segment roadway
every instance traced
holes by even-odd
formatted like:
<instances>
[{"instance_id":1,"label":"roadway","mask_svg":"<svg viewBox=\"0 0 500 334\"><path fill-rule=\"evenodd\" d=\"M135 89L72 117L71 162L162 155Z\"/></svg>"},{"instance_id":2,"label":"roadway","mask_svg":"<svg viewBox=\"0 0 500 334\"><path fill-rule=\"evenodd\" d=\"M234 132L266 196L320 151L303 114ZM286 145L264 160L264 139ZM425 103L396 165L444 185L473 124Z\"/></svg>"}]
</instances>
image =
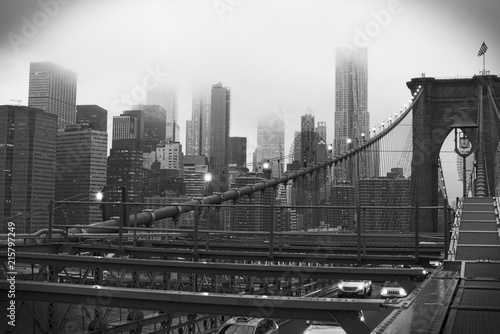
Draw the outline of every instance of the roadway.
<instances>
[{"instance_id":1,"label":"roadway","mask_svg":"<svg viewBox=\"0 0 500 334\"><path fill-rule=\"evenodd\" d=\"M379 311L364 311L365 320L365 324L372 330L376 328L388 315L394 310L390 308L383 308ZM280 333L293 334L302 334L307 327L308 326L304 320L295 320L291 319L280 322ZM372 295L368 298L375 299L381 299L380 294L383 282L373 282L373 290ZM326 297L336 297L337 295L335 292L334 294L325 296Z\"/></svg>"}]
</instances>

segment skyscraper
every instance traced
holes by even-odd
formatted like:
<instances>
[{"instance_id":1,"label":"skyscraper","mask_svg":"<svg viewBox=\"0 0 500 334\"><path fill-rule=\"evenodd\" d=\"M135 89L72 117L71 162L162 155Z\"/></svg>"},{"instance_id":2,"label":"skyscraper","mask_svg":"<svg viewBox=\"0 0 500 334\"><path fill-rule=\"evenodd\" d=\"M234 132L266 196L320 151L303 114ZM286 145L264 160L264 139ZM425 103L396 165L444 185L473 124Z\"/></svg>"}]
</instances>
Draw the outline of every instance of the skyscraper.
<instances>
[{"instance_id":1,"label":"skyscraper","mask_svg":"<svg viewBox=\"0 0 500 334\"><path fill-rule=\"evenodd\" d=\"M211 95L210 140L209 165L213 180L213 190L216 192L222 192L228 190L229 184L229 144L230 122L230 89L219 83L213 85Z\"/></svg>"},{"instance_id":2,"label":"skyscraper","mask_svg":"<svg viewBox=\"0 0 500 334\"><path fill-rule=\"evenodd\" d=\"M54 199L55 185L56 165L56 150L57 116L33 108L21 106L0 106L0 213L4 219L16 222L16 233L32 233L48 226L48 213L47 208L49 201ZM3 233L7 233L4 228Z\"/></svg>"},{"instance_id":3,"label":"skyscraper","mask_svg":"<svg viewBox=\"0 0 500 334\"><path fill-rule=\"evenodd\" d=\"M244 205L249 205L246 207L242 206L234 209L230 219L230 227L232 231L269 231L273 220L273 213L270 206L275 200L275 193L272 191L264 191L255 194L251 197L243 197L239 198L238 203ZM236 176L235 187L238 188L254 184L265 180L262 174L248 173L249 174Z\"/></svg>"},{"instance_id":4,"label":"skyscraper","mask_svg":"<svg viewBox=\"0 0 500 334\"><path fill-rule=\"evenodd\" d=\"M97 202L95 195L100 190L106 185L107 167L107 133L102 131L97 131L83 125L78 125L73 127L67 126L65 132L58 133L57 138L57 150L56 161L57 165L56 184L56 201L70 198L73 201ZM65 209L72 224L87 224L102 221L102 216L98 204L86 204L70 205ZM56 210L55 215L56 223L62 224L66 223L64 213L60 210Z\"/></svg>"},{"instance_id":5,"label":"skyscraper","mask_svg":"<svg viewBox=\"0 0 500 334\"><path fill-rule=\"evenodd\" d=\"M364 134L368 134L369 130L369 114L367 110L368 88L368 75L367 52L367 48L356 48L351 54L346 54L339 48L337 48L336 57L336 77L335 100L334 133L334 154L338 155L348 150L348 139L351 139L351 145L356 145Z\"/></svg>"},{"instance_id":6,"label":"skyscraper","mask_svg":"<svg viewBox=\"0 0 500 334\"><path fill-rule=\"evenodd\" d=\"M28 106L35 108L40 109L48 113L54 114L58 116L58 131L63 132L66 125L76 124L76 94L77 78L76 73L51 62L32 62L30 65L29 92Z\"/></svg>"},{"instance_id":7,"label":"skyscraper","mask_svg":"<svg viewBox=\"0 0 500 334\"><path fill-rule=\"evenodd\" d=\"M230 146L229 150L230 154L229 159L229 164L233 164L239 167L246 167L247 163L246 159L247 151L247 137L229 137L229 146Z\"/></svg>"},{"instance_id":8,"label":"skyscraper","mask_svg":"<svg viewBox=\"0 0 500 334\"><path fill-rule=\"evenodd\" d=\"M161 141L165 141L167 137L166 134L167 129L166 124L167 113L165 109L159 105L134 105L132 109L141 110L145 113L143 114L144 132L144 146L145 151L155 151L156 147ZM172 139L167 141L173 141Z\"/></svg>"},{"instance_id":9,"label":"skyscraper","mask_svg":"<svg viewBox=\"0 0 500 334\"><path fill-rule=\"evenodd\" d=\"M210 95L207 89L199 88L193 92L192 101L192 118L190 122L187 126L186 135L186 149L187 155L201 155L208 156L210 143L210 110L211 106L210 99Z\"/></svg>"},{"instance_id":10,"label":"skyscraper","mask_svg":"<svg viewBox=\"0 0 500 334\"><path fill-rule=\"evenodd\" d=\"M85 123L93 130L104 132L108 132L107 129L107 110L100 107L96 105L76 105L76 123L79 124Z\"/></svg>"},{"instance_id":11,"label":"skyscraper","mask_svg":"<svg viewBox=\"0 0 500 334\"><path fill-rule=\"evenodd\" d=\"M122 197L122 192L121 187L126 186L127 193L129 201L142 202L144 195L144 186L145 170L143 165L144 159L144 111L140 110L128 110L119 116L113 117L113 135L112 146L107 163L107 201L121 201ZM118 207L112 207L110 211L111 215L119 215Z\"/></svg>"},{"instance_id":12,"label":"skyscraper","mask_svg":"<svg viewBox=\"0 0 500 334\"><path fill-rule=\"evenodd\" d=\"M257 145L254 164L254 172L257 168L258 164L270 160L271 162L273 176L279 176L283 170L284 163L283 159L284 155L284 122L283 118L276 115L271 115L271 117L260 117L258 121L257 132Z\"/></svg>"},{"instance_id":13,"label":"skyscraper","mask_svg":"<svg viewBox=\"0 0 500 334\"><path fill-rule=\"evenodd\" d=\"M208 186L207 182L205 180L205 176L208 171L208 163L206 157L197 155L195 156L184 156L183 158L184 180L185 184L186 194L190 199L197 197L202 197L206 195L206 190Z\"/></svg>"},{"instance_id":14,"label":"skyscraper","mask_svg":"<svg viewBox=\"0 0 500 334\"><path fill-rule=\"evenodd\" d=\"M166 141L179 141L180 131L178 121L178 95L176 87L172 84L166 82L160 84L156 87L147 91L146 104L149 105L159 105L166 111Z\"/></svg>"},{"instance_id":15,"label":"skyscraper","mask_svg":"<svg viewBox=\"0 0 500 334\"><path fill-rule=\"evenodd\" d=\"M315 151L316 146L318 142L316 133L315 132L315 119L312 110L308 109L307 113L301 116L301 153L299 157L299 161L305 166L309 166L313 164L316 160Z\"/></svg>"}]
</instances>

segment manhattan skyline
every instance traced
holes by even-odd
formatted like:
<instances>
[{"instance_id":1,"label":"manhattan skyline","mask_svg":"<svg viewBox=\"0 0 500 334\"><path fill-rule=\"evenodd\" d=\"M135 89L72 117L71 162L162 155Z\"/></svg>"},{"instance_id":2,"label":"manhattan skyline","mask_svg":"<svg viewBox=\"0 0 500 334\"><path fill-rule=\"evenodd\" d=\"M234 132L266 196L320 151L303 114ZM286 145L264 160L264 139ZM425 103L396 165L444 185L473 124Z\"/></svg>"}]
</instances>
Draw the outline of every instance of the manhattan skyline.
<instances>
[{"instance_id":1,"label":"manhattan skyline","mask_svg":"<svg viewBox=\"0 0 500 334\"><path fill-rule=\"evenodd\" d=\"M278 113L285 117L285 151L289 151L294 132L300 129L300 118L310 107L317 121L327 122L327 142L333 142L333 117L335 109L335 48L341 45L347 52L350 46L368 47L368 111L370 115L370 127L380 123L400 109L410 96L406 81L422 75L437 77L473 76L482 70L482 58L476 55L483 40L487 44L486 67L493 74L500 73L498 52L500 24L494 15L500 10L499 1L487 0L471 3L467 1L424 0L392 1L158 1L107 0L96 2L51 0L31 1L8 1L1 3L0 70L0 104L28 104L29 63L37 61L51 61L78 73L77 105L95 104L107 110L109 119L146 101L139 99L144 86L166 81L174 82L179 88L179 110L180 140L185 150L186 120L191 119L191 88L201 85L208 87L220 81L232 89L231 136L248 137L248 154L254 153L257 141L257 116Z\"/></svg>"}]
</instances>

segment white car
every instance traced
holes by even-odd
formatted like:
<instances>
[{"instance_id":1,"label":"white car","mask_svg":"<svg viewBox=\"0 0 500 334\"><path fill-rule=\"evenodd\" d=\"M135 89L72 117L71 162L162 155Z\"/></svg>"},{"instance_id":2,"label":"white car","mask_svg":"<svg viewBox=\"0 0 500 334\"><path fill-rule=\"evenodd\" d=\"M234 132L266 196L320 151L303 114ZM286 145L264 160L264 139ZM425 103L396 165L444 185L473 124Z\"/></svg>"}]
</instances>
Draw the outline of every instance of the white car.
<instances>
[{"instance_id":1,"label":"white car","mask_svg":"<svg viewBox=\"0 0 500 334\"><path fill-rule=\"evenodd\" d=\"M333 319L329 321L305 321L309 326L304 330L303 334L343 334L347 333L340 325L338 322ZM362 310L358 310L358 315L359 319L364 322L365 320Z\"/></svg>"},{"instance_id":2,"label":"white car","mask_svg":"<svg viewBox=\"0 0 500 334\"><path fill-rule=\"evenodd\" d=\"M372 282L369 280L343 280L338 285L338 297L341 298L348 296L366 298L366 296L370 296L372 292Z\"/></svg>"},{"instance_id":3,"label":"white car","mask_svg":"<svg viewBox=\"0 0 500 334\"><path fill-rule=\"evenodd\" d=\"M402 298L407 296L407 293L405 289L396 281L386 281L383 286L382 290L381 291L381 297L384 298Z\"/></svg>"},{"instance_id":4,"label":"white car","mask_svg":"<svg viewBox=\"0 0 500 334\"><path fill-rule=\"evenodd\" d=\"M309 326L304 330L303 334L343 334L348 333L335 321L308 321L307 323Z\"/></svg>"},{"instance_id":5,"label":"white car","mask_svg":"<svg viewBox=\"0 0 500 334\"><path fill-rule=\"evenodd\" d=\"M265 318L261 318L243 317L240 316L229 319L217 332L217 334L279 334L279 327L275 321L271 319Z\"/></svg>"}]
</instances>

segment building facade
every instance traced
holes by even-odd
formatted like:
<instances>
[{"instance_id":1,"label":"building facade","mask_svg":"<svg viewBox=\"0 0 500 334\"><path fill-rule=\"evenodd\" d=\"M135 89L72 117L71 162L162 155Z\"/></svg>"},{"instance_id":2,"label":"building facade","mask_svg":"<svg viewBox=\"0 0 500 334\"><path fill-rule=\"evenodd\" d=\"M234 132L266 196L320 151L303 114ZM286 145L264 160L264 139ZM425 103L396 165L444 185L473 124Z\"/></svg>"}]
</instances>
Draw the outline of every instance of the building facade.
<instances>
[{"instance_id":1,"label":"building facade","mask_svg":"<svg viewBox=\"0 0 500 334\"><path fill-rule=\"evenodd\" d=\"M360 180L359 185L359 198L361 206L392 207L390 208L366 209L362 221L363 230L379 232L383 231L398 232L406 232L410 231L412 214L412 210L404 207L412 207L411 180L408 178L404 178L402 168L392 168L386 177L369 178Z\"/></svg>"},{"instance_id":2,"label":"building facade","mask_svg":"<svg viewBox=\"0 0 500 334\"><path fill-rule=\"evenodd\" d=\"M250 197L243 197L239 198L238 203L239 206L233 209L230 218L230 229L233 231L270 231L272 215L276 214L271 211L270 205L274 203L276 197L273 190L270 189L254 194ZM249 174L236 177L235 187L237 188L252 185L265 179L261 175L250 173Z\"/></svg>"},{"instance_id":3,"label":"building facade","mask_svg":"<svg viewBox=\"0 0 500 334\"><path fill-rule=\"evenodd\" d=\"M58 116L58 131L62 132L66 126L76 123L76 105L77 77L76 73L54 63L50 62L30 62L29 85L29 92L28 105L30 106Z\"/></svg>"},{"instance_id":4,"label":"building facade","mask_svg":"<svg viewBox=\"0 0 500 334\"><path fill-rule=\"evenodd\" d=\"M277 178L283 171L283 166L285 165L284 158L284 119L278 115L274 114L270 118L266 117L259 118L257 128L257 147L254 156L253 167L256 172L258 164L269 160L272 166L272 175Z\"/></svg>"},{"instance_id":5,"label":"building facade","mask_svg":"<svg viewBox=\"0 0 500 334\"><path fill-rule=\"evenodd\" d=\"M339 47L336 52L336 73L335 102L334 137L334 148L336 156L337 155L349 149L347 139L351 139L353 143L364 134L369 134L369 116L367 108L368 94L368 73L367 48L355 48L352 53L346 54Z\"/></svg>"},{"instance_id":6,"label":"building facade","mask_svg":"<svg viewBox=\"0 0 500 334\"><path fill-rule=\"evenodd\" d=\"M229 143L230 125L231 93L229 88L225 87L220 83L213 85L211 95L210 141L209 166L213 180L213 190L216 192L223 192L228 190L229 186Z\"/></svg>"},{"instance_id":7,"label":"building facade","mask_svg":"<svg viewBox=\"0 0 500 334\"><path fill-rule=\"evenodd\" d=\"M55 189L55 176L61 172L56 170L56 139L58 119L57 115L44 112L38 109L21 106L0 106L0 171L0 212L3 218L16 223L16 233L32 233L47 227L49 218L47 207L50 201L54 199ZM2 230L6 234L6 224L2 224Z\"/></svg>"},{"instance_id":8,"label":"building facade","mask_svg":"<svg viewBox=\"0 0 500 334\"><path fill-rule=\"evenodd\" d=\"M93 130L103 132L108 132L107 125L107 117L108 115L107 110L97 105L76 105L76 124L87 124L87 127Z\"/></svg>"},{"instance_id":9,"label":"building facade","mask_svg":"<svg viewBox=\"0 0 500 334\"><path fill-rule=\"evenodd\" d=\"M334 129L333 155L339 155L359 145L369 133L369 115L367 107L368 97L368 73L367 48L356 48L350 53L343 52L340 47L336 49L336 69ZM348 181L355 185L356 181L352 179L353 174L347 175L343 175L340 169L335 169L335 180L341 182ZM355 167L349 167L348 170L352 170Z\"/></svg>"},{"instance_id":10,"label":"building facade","mask_svg":"<svg viewBox=\"0 0 500 334\"><path fill-rule=\"evenodd\" d=\"M229 137L229 164L233 164L239 167L246 167L247 163L247 137Z\"/></svg>"},{"instance_id":11,"label":"building facade","mask_svg":"<svg viewBox=\"0 0 500 334\"><path fill-rule=\"evenodd\" d=\"M178 95L177 88L173 84L166 82L162 82L157 87L147 90L146 105L160 105L165 111L165 131L166 135L165 139L169 141L179 141L180 130L178 122Z\"/></svg>"},{"instance_id":12,"label":"building facade","mask_svg":"<svg viewBox=\"0 0 500 334\"><path fill-rule=\"evenodd\" d=\"M185 186L185 195L191 199L203 197L207 195L208 182L205 178L205 176L208 172L208 162L205 156L193 155L189 156L187 155L183 157L184 180Z\"/></svg>"},{"instance_id":13,"label":"building facade","mask_svg":"<svg viewBox=\"0 0 500 334\"><path fill-rule=\"evenodd\" d=\"M207 89L199 88L193 91L192 100L192 118L187 125L186 136L186 155L203 155L208 157L210 145L210 127L211 95Z\"/></svg>"},{"instance_id":14,"label":"building facade","mask_svg":"<svg viewBox=\"0 0 500 334\"><path fill-rule=\"evenodd\" d=\"M55 210L55 221L59 224L65 224L66 220L72 224L86 224L98 222L103 220L102 213L96 199L96 193L103 189L107 180L107 133L80 126L72 127L68 126L65 131L57 134L57 150L56 161L57 165L56 184L56 201L67 199L74 201L96 202L96 204L73 204L66 207L65 211Z\"/></svg>"}]
</instances>

